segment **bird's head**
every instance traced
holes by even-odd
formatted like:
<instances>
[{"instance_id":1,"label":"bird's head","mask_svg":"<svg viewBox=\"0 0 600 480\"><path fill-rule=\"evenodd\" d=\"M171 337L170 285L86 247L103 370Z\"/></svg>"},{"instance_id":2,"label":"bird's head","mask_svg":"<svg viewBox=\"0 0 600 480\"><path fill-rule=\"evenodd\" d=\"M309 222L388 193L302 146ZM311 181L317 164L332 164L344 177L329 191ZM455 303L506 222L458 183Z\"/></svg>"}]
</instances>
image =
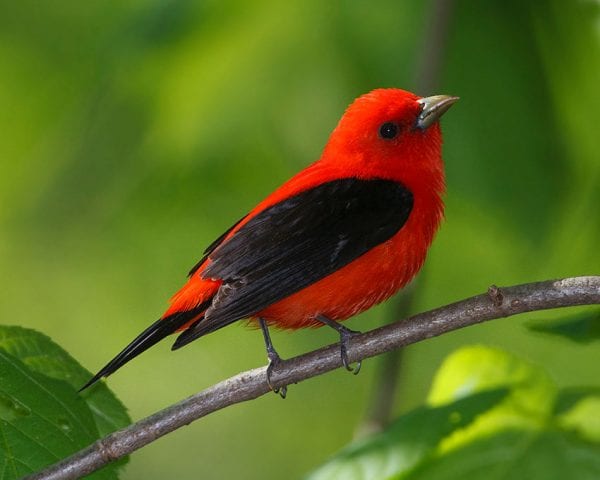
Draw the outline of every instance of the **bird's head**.
<instances>
[{"instance_id":1,"label":"bird's head","mask_svg":"<svg viewBox=\"0 0 600 480\"><path fill-rule=\"evenodd\" d=\"M443 189L444 178L441 157L441 133L438 120L458 99L458 97L439 95L427 97L420 97L410 92L398 89L377 89L358 98L349 106L332 134L324 151L322 161L330 165L338 164L354 175L362 177L382 177L400 181L410 188L418 184L428 183L438 190Z\"/></svg>"}]
</instances>

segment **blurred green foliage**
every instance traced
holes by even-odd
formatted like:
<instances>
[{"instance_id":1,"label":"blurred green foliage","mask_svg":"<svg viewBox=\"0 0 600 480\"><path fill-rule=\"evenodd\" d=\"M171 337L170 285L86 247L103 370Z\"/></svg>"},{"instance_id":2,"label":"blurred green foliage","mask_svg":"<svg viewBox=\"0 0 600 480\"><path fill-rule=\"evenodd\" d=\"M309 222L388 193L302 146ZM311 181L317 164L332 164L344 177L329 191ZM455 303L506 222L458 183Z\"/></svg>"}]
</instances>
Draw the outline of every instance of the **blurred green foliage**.
<instances>
[{"instance_id":1,"label":"blurred green foliage","mask_svg":"<svg viewBox=\"0 0 600 480\"><path fill-rule=\"evenodd\" d=\"M343 479L348 480L387 479L400 473L410 471L427 459L442 441L456 432L472 423L476 418L498 403L507 392L502 389L479 393L439 407L422 406L401 416L381 433L356 441L337 454L324 465L308 476L308 480L322 480Z\"/></svg>"},{"instance_id":2,"label":"blurred green foliage","mask_svg":"<svg viewBox=\"0 0 600 480\"><path fill-rule=\"evenodd\" d=\"M600 396L597 391L580 390L576 399L571 392L567 395L572 401L564 402L564 392L558 390L545 371L501 350L480 346L462 347L448 356L436 374L429 396L429 405L420 407L400 417L381 433L358 441L341 451L310 476L309 480L327 480L331 479L360 480L395 479L409 480L424 479L430 480L467 478L471 480L486 479L543 480L574 478L579 480L596 479L600 474L600 423L589 420L600 417ZM579 410L583 404L587 410L583 414Z\"/></svg>"},{"instance_id":3,"label":"blurred green foliage","mask_svg":"<svg viewBox=\"0 0 600 480\"><path fill-rule=\"evenodd\" d=\"M169 0L14 2L0 3L0 321L44 331L91 370L98 368L163 311L168 296L177 289L205 246L281 182L316 158L345 106L358 95L376 87L395 86L414 90L432 3L417 0L333 1L201 1ZM413 308L420 311L482 291L488 286L599 272L600 174L598 125L600 62L599 6L595 0L454 2L439 82L439 93L458 94L462 99L443 120L448 183L446 221L432 248ZM370 398L377 360L367 362L358 378L339 372L293 387L285 403L273 396L225 410L154 444L134 455L122 478L265 478L296 477L309 471L350 440ZM266 363L260 333L232 326L171 355L168 343L155 347L109 380L136 419L241 370ZM598 383L598 346L573 344L528 332L521 324L532 316L493 322L408 347L396 411L421 405L436 366L456 346L472 340L500 346L545 366L559 387ZM280 353L289 356L336 340L329 332L317 331L273 335ZM350 322L351 327L365 330L394 315L386 304Z\"/></svg>"}]
</instances>

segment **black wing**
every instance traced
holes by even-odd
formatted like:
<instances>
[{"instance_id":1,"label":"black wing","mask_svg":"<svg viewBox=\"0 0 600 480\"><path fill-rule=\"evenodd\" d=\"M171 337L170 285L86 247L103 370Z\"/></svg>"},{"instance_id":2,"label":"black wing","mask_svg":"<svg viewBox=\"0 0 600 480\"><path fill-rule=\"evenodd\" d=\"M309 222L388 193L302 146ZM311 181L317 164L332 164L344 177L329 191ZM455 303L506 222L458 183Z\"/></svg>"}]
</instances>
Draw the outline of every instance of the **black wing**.
<instances>
[{"instance_id":1,"label":"black wing","mask_svg":"<svg viewBox=\"0 0 600 480\"><path fill-rule=\"evenodd\" d=\"M328 182L298 194L265 210L253 218L224 243L216 247L209 256L212 263L202 272L203 277L221 279L223 282L203 320L180 335L173 348L178 348L198 337L253 314L282 299L312 284L348 264L374 247L391 238L405 223L413 207L413 193L397 182L380 179L363 180L354 178L348 178Z\"/></svg>"}]
</instances>

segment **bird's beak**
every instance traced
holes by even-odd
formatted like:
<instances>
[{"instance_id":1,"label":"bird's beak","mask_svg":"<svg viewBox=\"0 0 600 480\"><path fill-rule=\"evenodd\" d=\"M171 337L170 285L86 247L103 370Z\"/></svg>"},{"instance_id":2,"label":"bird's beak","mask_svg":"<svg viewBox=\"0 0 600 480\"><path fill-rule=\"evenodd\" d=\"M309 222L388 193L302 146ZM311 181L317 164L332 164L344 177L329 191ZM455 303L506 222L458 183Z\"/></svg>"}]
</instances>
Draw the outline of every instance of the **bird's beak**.
<instances>
[{"instance_id":1,"label":"bird's beak","mask_svg":"<svg viewBox=\"0 0 600 480\"><path fill-rule=\"evenodd\" d=\"M424 130L428 128L438 120L455 102L459 100L459 97L444 95L436 95L419 99L417 102L422 105L422 109L416 120L415 127Z\"/></svg>"}]
</instances>

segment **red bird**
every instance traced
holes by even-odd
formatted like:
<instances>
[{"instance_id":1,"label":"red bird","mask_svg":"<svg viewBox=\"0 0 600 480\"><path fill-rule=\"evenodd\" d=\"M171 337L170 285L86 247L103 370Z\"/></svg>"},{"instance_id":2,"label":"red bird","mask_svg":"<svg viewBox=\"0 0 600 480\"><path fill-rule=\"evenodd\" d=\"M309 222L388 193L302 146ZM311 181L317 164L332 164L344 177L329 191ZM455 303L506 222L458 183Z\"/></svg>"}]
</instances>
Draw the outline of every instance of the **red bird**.
<instances>
[{"instance_id":1,"label":"red bird","mask_svg":"<svg viewBox=\"0 0 600 480\"><path fill-rule=\"evenodd\" d=\"M355 315L388 298L409 282L420 269L443 216L444 171L441 156L442 139L438 120L459 98L441 95L422 98L401 89L377 89L356 99L349 107L332 133L320 159L296 175L268 196L206 249L202 258L190 271L187 283L172 297L167 311L94 376L82 389L109 375L169 334L181 331L172 348L177 349L202 336L242 319L249 318L261 324L269 359L268 382L271 369L279 360L268 333L268 326L291 329L329 325L340 333L343 365L349 369L345 343L354 332L337 323Z\"/></svg>"}]
</instances>

